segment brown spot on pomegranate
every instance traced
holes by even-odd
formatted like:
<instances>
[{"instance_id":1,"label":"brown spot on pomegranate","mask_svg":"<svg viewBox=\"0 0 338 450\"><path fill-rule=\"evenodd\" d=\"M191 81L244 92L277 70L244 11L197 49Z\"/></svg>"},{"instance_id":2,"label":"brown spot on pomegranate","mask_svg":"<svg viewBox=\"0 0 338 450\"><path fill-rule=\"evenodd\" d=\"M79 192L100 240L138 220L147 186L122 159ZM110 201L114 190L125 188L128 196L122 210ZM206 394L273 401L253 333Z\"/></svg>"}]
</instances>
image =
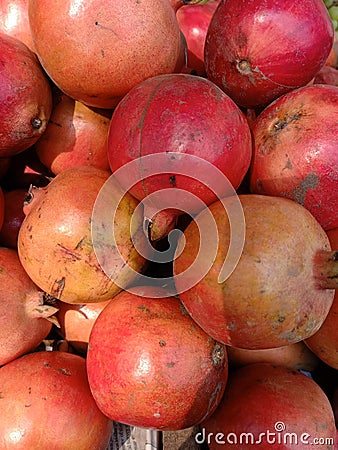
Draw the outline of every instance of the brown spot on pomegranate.
<instances>
[{"instance_id":1,"label":"brown spot on pomegranate","mask_svg":"<svg viewBox=\"0 0 338 450\"><path fill-rule=\"evenodd\" d=\"M309 173L311 174L306 175L304 179L299 183L299 185L290 192L286 193L281 192L281 196L285 196L289 198L291 198L298 203L304 206L304 201L305 203L306 196L309 190L314 189L319 185L319 179L318 175L314 173Z\"/></svg>"}]
</instances>

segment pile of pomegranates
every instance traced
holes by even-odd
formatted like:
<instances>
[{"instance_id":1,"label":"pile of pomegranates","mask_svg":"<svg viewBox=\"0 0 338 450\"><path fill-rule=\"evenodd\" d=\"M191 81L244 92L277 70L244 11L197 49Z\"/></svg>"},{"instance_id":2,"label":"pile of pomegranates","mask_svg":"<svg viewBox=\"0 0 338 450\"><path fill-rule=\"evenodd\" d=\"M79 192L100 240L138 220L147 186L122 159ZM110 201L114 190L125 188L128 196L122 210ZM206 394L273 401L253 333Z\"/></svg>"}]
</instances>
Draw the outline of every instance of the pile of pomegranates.
<instances>
[{"instance_id":1,"label":"pile of pomegranates","mask_svg":"<svg viewBox=\"0 0 338 450\"><path fill-rule=\"evenodd\" d=\"M107 0L73 1L3 0L0 11L0 449L117 450L110 441L118 424L162 433L193 429L196 449L275 449L338 448L338 89L337 4L328 0ZM161 444L155 450L179 450Z\"/></svg>"}]
</instances>

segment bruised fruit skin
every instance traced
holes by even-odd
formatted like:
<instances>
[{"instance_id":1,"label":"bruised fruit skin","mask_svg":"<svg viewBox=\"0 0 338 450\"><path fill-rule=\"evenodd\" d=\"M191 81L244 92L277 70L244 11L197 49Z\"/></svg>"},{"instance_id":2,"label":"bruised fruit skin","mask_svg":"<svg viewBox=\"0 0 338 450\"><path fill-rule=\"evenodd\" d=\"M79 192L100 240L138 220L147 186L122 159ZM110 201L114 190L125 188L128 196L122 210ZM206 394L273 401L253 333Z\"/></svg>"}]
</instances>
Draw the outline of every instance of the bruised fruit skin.
<instances>
[{"instance_id":1,"label":"bruised fruit skin","mask_svg":"<svg viewBox=\"0 0 338 450\"><path fill-rule=\"evenodd\" d=\"M124 95L134 86L143 80L159 73L172 73L180 56L181 42L180 32L174 11L167 0L144 0L140 1L110 0L92 0L84 2L75 2L59 0L53 2L53 10L47 3L36 0L29 0L29 18L36 51L43 66L50 77L61 90L71 97L88 105L103 108L113 108Z\"/></svg>"},{"instance_id":2,"label":"bruised fruit skin","mask_svg":"<svg viewBox=\"0 0 338 450\"><path fill-rule=\"evenodd\" d=\"M91 235L92 212L96 199L101 189L110 176L110 172L104 171L91 166L81 166L66 170L57 175L45 188L32 189L30 201L25 207L26 216L19 231L18 242L18 250L21 262L29 275L38 286L50 295L68 303L80 303L101 302L109 299L132 281L129 271L123 269L125 260L137 273L144 267L145 261L134 246L134 242L143 243L146 238L142 230L142 213L135 214L133 225L131 227L131 217L138 203L130 194L121 195L121 189L115 185L105 208L113 208L115 195L122 201L116 211L114 233L102 226L103 231L97 244L101 248L108 248L111 264L110 276L106 275L97 259Z\"/></svg>"},{"instance_id":3,"label":"bruised fruit skin","mask_svg":"<svg viewBox=\"0 0 338 450\"><path fill-rule=\"evenodd\" d=\"M239 105L246 107L255 107L267 105L276 98L283 94L308 83L325 63L333 44L334 32L330 17L322 0L267 0L263 1L231 0L223 0L213 16L209 26L205 44L205 65L208 78L219 86Z\"/></svg>"},{"instance_id":4,"label":"bruised fruit skin","mask_svg":"<svg viewBox=\"0 0 338 450\"><path fill-rule=\"evenodd\" d=\"M0 338L0 366L7 363L24 354L35 349L47 336L51 330L53 321L52 317L57 311L56 307L45 303L46 298L43 293L32 281L27 275L20 262L16 250L0 247L0 327L1 331Z\"/></svg>"},{"instance_id":5,"label":"bruised fruit skin","mask_svg":"<svg viewBox=\"0 0 338 450\"><path fill-rule=\"evenodd\" d=\"M311 350L315 354L326 364L338 370L338 290L336 290L332 306L324 322L318 331L311 337L305 340L305 343ZM327 232L332 248L338 248L338 228Z\"/></svg>"},{"instance_id":6,"label":"bruised fruit skin","mask_svg":"<svg viewBox=\"0 0 338 450\"><path fill-rule=\"evenodd\" d=\"M137 286L132 292L122 291L104 309L96 320L90 336L87 357L87 370L90 387L97 404L106 415L116 421L137 426L167 430L176 430L186 428L197 424L216 409L226 386L228 371L227 356L225 346L217 343L197 326L184 309L179 299L167 295L167 290L149 286Z\"/></svg>"},{"instance_id":7,"label":"bruised fruit skin","mask_svg":"<svg viewBox=\"0 0 338 450\"><path fill-rule=\"evenodd\" d=\"M305 450L313 445L316 439L323 439L327 444L312 446L329 450L333 450L333 444L336 432L333 410L327 397L319 385L309 377L298 371L281 366L265 363L256 363L238 369L230 374L225 393L219 406L215 413L201 424L201 429L205 431L205 436L211 436L209 450L239 448L243 450L258 448L265 450L292 450L297 448ZM216 440L217 432L220 439Z\"/></svg>"},{"instance_id":8,"label":"bruised fruit skin","mask_svg":"<svg viewBox=\"0 0 338 450\"><path fill-rule=\"evenodd\" d=\"M39 450L52 449L82 450L106 450L112 432L113 424L98 408L91 394L87 379L85 359L79 355L58 351L40 351L23 356L0 368L1 401L0 406L0 448L24 450L29 449Z\"/></svg>"},{"instance_id":9,"label":"bruised fruit skin","mask_svg":"<svg viewBox=\"0 0 338 450\"><path fill-rule=\"evenodd\" d=\"M252 125L253 141L253 158L250 170L250 189L252 193L259 194L287 197L297 202L309 210L322 226L326 230L338 227L337 184L338 170L338 127L337 123L338 107L338 87L325 85L315 85L298 89L281 97L269 105L257 118Z\"/></svg>"},{"instance_id":10,"label":"bruised fruit skin","mask_svg":"<svg viewBox=\"0 0 338 450\"><path fill-rule=\"evenodd\" d=\"M28 46L28 48L34 52L35 51L30 28L28 14L28 8L29 0L2 0L0 3L0 31L4 33L12 36L18 39Z\"/></svg>"},{"instance_id":11,"label":"bruised fruit skin","mask_svg":"<svg viewBox=\"0 0 338 450\"><path fill-rule=\"evenodd\" d=\"M0 157L11 156L21 152L31 146L38 140L45 130L52 110L52 96L50 84L35 55L26 45L17 39L8 35L0 33L0 83L1 87L0 96L0 120L1 124L0 141Z\"/></svg>"},{"instance_id":12,"label":"bruised fruit skin","mask_svg":"<svg viewBox=\"0 0 338 450\"><path fill-rule=\"evenodd\" d=\"M302 340L315 333L319 329L327 315L332 304L334 295L334 287L327 289L319 287L322 263L313 261L317 255L331 253L330 243L326 234L319 224L306 209L289 199L250 194L239 195L245 218L245 243L239 260L233 271L225 281L219 281L219 276L228 251L231 233L227 214L221 201L215 202L197 216L199 227L205 229L210 211L217 224L217 236L213 233L205 234L200 238L195 220L188 225L178 243L177 252L178 256L174 261L174 278L177 290L184 305L195 321L216 340L237 347L251 349L273 348L288 345ZM217 237L218 241L216 257L205 255L204 259L210 258L210 271L190 289L185 287L189 281L189 275L177 276L193 264L202 239L204 246L209 239L214 242ZM229 207L234 199L230 197L224 200ZM323 275L322 287L328 282Z\"/></svg>"},{"instance_id":13,"label":"bruised fruit skin","mask_svg":"<svg viewBox=\"0 0 338 450\"><path fill-rule=\"evenodd\" d=\"M48 125L44 134L35 145L36 152L42 163L52 171L55 175L68 168L73 167L87 165L92 165L103 170L109 170L107 151L107 139L109 124L109 118L79 102L63 94L59 94L57 103L54 107Z\"/></svg>"}]
</instances>

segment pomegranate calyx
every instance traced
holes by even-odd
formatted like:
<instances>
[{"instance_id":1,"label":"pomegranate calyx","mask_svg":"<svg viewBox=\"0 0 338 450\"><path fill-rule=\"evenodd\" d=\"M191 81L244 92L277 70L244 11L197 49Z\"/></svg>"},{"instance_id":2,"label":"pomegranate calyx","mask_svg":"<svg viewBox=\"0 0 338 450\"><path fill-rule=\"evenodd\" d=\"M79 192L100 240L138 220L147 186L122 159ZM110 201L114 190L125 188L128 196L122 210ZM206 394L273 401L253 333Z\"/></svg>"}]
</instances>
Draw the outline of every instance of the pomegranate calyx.
<instances>
[{"instance_id":1,"label":"pomegranate calyx","mask_svg":"<svg viewBox=\"0 0 338 450\"><path fill-rule=\"evenodd\" d=\"M26 311L30 318L42 318L47 320L59 328L60 328L59 322L55 315L59 309L57 306L57 299L54 298L43 292L36 292L27 294Z\"/></svg>"},{"instance_id":2,"label":"pomegranate calyx","mask_svg":"<svg viewBox=\"0 0 338 450\"><path fill-rule=\"evenodd\" d=\"M338 289L338 250L333 250L329 251L318 251L315 257L314 264L315 271L314 272L314 276L318 289Z\"/></svg>"}]
</instances>

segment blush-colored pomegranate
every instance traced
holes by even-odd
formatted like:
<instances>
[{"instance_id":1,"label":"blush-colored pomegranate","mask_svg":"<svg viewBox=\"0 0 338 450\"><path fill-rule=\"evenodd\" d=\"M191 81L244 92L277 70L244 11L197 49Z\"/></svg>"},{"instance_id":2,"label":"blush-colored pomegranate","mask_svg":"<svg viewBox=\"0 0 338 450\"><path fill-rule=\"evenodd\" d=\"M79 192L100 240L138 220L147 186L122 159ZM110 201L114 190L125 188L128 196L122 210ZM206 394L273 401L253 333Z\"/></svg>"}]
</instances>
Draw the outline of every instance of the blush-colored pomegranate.
<instances>
[{"instance_id":1,"label":"blush-colored pomegranate","mask_svg":"<svg viewBox=\"0 0 338 450\"><path fill-rule=\"evenodd\" d=\"M44 134L35 145L36 152L41 162L55 174L59 173L67 168L86 165L92 165L103 170L109 170L107 154L107 140L110 118L96 110L85 105L61 93L53 95L57 100L52 112L48 125Z\"/></svg>"},{"instance_id":2,"label":"blush-colored pomegranate","mask_svg":"<svg viewBox=\"0 0 338 450\"><path fill-rule=\"evenodd\" d=\"M258 194L287 197L299 203L309 210L325 230L338 227L337 185L338 169L338 126L337 122L338 108L338 87L326 85L314 85L301 88L284 95L272 103L261 112L253 124L252 129L254 145L253 158L250 171L250 180L251 192Z\"/></svg>"},{"instance_id":3,"label":"blush-colored pomegranate","mask_svg":"<svg viewBox=\"0 0 338 450\"><path fill-rule=\"evenodd\" d=\"M4 33L12 36L18 39L24 43L30 50L35 51L30 28L28 14L28 6L29 0L2 0L0 3L0 31Z\"/></svg>"},{"instance_id":4,"label":"blush-colored pomegranate","mask_svg":"<svg viewBox=\"0 0 338 450\"><path fill-rule=\"evenodd\" d=\"M326 7L322 0L300 0L296 2L292 0L253 0L249 2L245 0L222 0L210 23L205 44L205 65L208 78L217 84L238 104L244 107L254 107L266 105L279 96L294 89L305 85L312 79L325 63L332 47L334 36L334 29Z\"/></svg>"},{"instance_id":5,"label":"blush-colored pomegranate","mask_svg":"<svg viewBox=\"0 0 338 450\"><path fill-rule=\"evenodd\" d=\"M1 130L0 157L12 156L28 148L36 142L45 130L52 110L52 96L50 84L35 55L22 41L0 32L0 83L1 87L0 96L0 114Z\"/></svg>"},{"instance_id":6,"label":"blush-colored pomegranate","mask_svg":"<svg viewBox=\"0 0 338 450\"><path fill-rule=\"evenodd\" d=\"M53 316L57 310L52 301L33 283L24 270L19 260L17 250L0 247L0 326L1 330L0 339L0 366L26 353L35 349L47 336L51 330L53 321Z\"/></svg>"},{"instance_id":7,"label":"blush-colored pomegranate","mask_svg":"<svg viewBox=\"0 0 338 450\"><path fill-rule=\"evenodd\" d=\"M26 190L22 189L18 189L14 190L5 192L4 197L4 218L2 228L0 225L0 245L9 248L17 249L17 239L20 227L22 223L25 216L23 210L24 202L27 194Z\"/></svg>"},{"instance_id":8,"label":"blush-colored pomegranate","mask_svg":"<svg viewBox=\"0 0 338 450\"><path fill-rule=\"evenodd\" d=\"M259 362L262 363L270 363L276 365L282 365L292 369L311 372L318 367L320 359L305 345L304 341L299 341L299 342L276 348L262 349L244 349L231 346L227 346L227 350L230 368L235 368Z\"/></svg>"},{"instance_id":9,"label":"blush-colored pomegranate","mask_svg":"<svg viewBox=\"0 0 338 450\"><path fill-rule=\"evenodd\" d=\"M174 216L185 212L189 214L198 212L201 208L201 201L205 204L209 204L220 196L229 195L229 182L235 190L243 179L249 167L252 150L251 134L246 118L236 104L213 83L204 78L187 74L169 74L149 78L128 92L115 109L111 119L108 137L108 156L111 169L124 187L130 186L130 191L138 200L143 200L150 196L152 200L145 204L145 215L151 223L151 235L157 235L153 231L162 220L151 211L168 210ZM159 238L166 234L165 227L159 226ZM218 194L212 191L211 186L217 179ZM184 203L182 190L195 196L189 196ZM151 194L162 191L157 201ZM128 170L119 170L128 164Z\"/></svg>"},{"instance_id":10,"label":"blush-colored pomegranate","mask_svg":"<svg viewBox=\"0 0 338 450\"><path fill-rule=\"evenodd\" d=\"M98 316L110 300L105 302L81 304L71 304L60 301L58 303L58 310L56 314L60 327L57 331L79 354L86 355L90 333L94 323Z\"/></svg>"},{"instance_id":11,"label":"blush-colored pomegranate","mask_svg":"<svg viewBox=\"0 0 338 450\"><path fill-rule=\"evenodd\" d=\"M68 169L59 174L44 188L31 188L29 203L25 208L26 216L19 231L18 242L18 250L21 262L28 274L39 287L50 295L68 303L80 303L101 302L109 299L133 281L145 264L145 258L137 251L134 242L142 247L143 242L148 242L142 230L143 216L140 210L133 215L138 203L130 194L123 192L117 183L109 184L109 190L101 209L97 210L96 222L101 231L97 234L96 249L93 245L92 232L92 213L98 194L110 176L109 172L90 166L82 166ZM105 218L116 206L115 226L108 227ZM102 259L106 255L108 259L105 271L97 259L96 250L103 252Z\"/></svg>"},{"instance_id":12,"label":"blush-colored pomegranate","mask_svg":"<svg viewBox=\"0 0 338 450\"><path fill-rule=\"evenodd\" d=\"M212 17L219 3L219 0L209 1L204 4L190 5L186 5L178 9L176 15L180 28L184 35L187 43L187 65L189 69L198 75L202 76L206 76L204 61L204 45L208 28Z\"/></svg>"},{"instance_id":13,"label":"blush-colored pomegranate","mask_svg":"<svg viewBox=\"0 0 338 450\"><path fill-rule=\"evenodd\" d=\"M243 450L258 448L265 450L289 450L298 449L305 450L312 446L333 450L336 431L333 410L327 396L318 384L309 377L297 371L281 366L264 363L256 363L238 369L230 374L225 393L217 410L213 415L201 424L202 431L196 437L198 442L204 442L208 444L210 450L237 448ZM311 445L321 441L322 445Z\"/></svg>"},{"instance_id":14,"label":"blush-colored pomegranate","mask_svg":"<svg viewBox=\"0 0 338 450\"><path fill-rule=\"evenodd\" d=\"M61 90L71 97L88 105L103 108L113 108L124 95L134 86L149 77L161 73L170 73L174 71L180 54L181 42L180 32L175 13L168 0L144 0L140 1L110 0L92 0L84 2L73 2L61 0L54 1L52 10L47 3L34 0L29 1L29 17L34 44L41 63L50 77Z\"/></svg>"},{"instance_id":15,"label":"blush-colored pomegranate","mask_svg":"<svg viewBox=\"0 0 338 450\"><path fill-rule=\"evenodd\" d=\"M136 426L166 430L177 430L195 425L208 416L216 409L226 386L228 370L226 348L212 339L192 320L176 297L166 296L166 290L150 286L138 286L131 292L124 291L116 296L104 309L96 320L90 336L87 357L87 369L90 388L99 407L107 416L116 421Z\"/></svg>"},{"instance_id":16,"label":"blush-colored pomegranate","mask_svg":"<svg viewBox=\"0 0 338 450\"><path fill-rule=\"evenodd\" d=\"M245 240L242 252L232 271L223 280L223 265L232 264L231 258L227 259L228 250L239 237L236 233L240 223L228 216L224 206L229 209L235 199L230 197L214 203L200 213L187 227L179 240L174 262L174 279L180 298L195 321L216 340L236 347L252 349L275 348L300 341L314 334L323 323L331 307L337 282L334 276L337 272L336 252L332 251L326 233L307 209L289 199L251 194L244 194L238 196L244 212L245 228ZM200 261L207 265L205 272L190 288L191 277L199 269ZM211 216L217 223L213 232L208 225ZM208 251L216 241L217 245L215 253Z\"/></svg>"},{"instance_id":17,"label":"blush-colored pomegranate","mask_svg":"<svg viewBox=\"0 0 338 450\"><path fill-rule=\"evenodd\" d=\"M338 291L336 291L332 306L324 322L318 331L311 337L305 340L305 344L310 348L313 353L317 355L320 359L333 368L338 369L338 351L337 353L338 345ZM332 248L338 248L338 228L327 232Z\"/></svg>"},{"instance_id":18,"label":"blush-colored pomegranate","mask_svg":"<svg viewBox=\"0 0 338 450\"><path fill-rule=\"evenodd\" d=\"M85 359L78 355L56 351L41 351L22 356L0 368L1 401L0 406L0 448L24 450L31 449L37 450L56 449L79 450L106 450L113 427L113 423L99 410L93 398L88 384Z\"/></svg>"}]
</instances>

